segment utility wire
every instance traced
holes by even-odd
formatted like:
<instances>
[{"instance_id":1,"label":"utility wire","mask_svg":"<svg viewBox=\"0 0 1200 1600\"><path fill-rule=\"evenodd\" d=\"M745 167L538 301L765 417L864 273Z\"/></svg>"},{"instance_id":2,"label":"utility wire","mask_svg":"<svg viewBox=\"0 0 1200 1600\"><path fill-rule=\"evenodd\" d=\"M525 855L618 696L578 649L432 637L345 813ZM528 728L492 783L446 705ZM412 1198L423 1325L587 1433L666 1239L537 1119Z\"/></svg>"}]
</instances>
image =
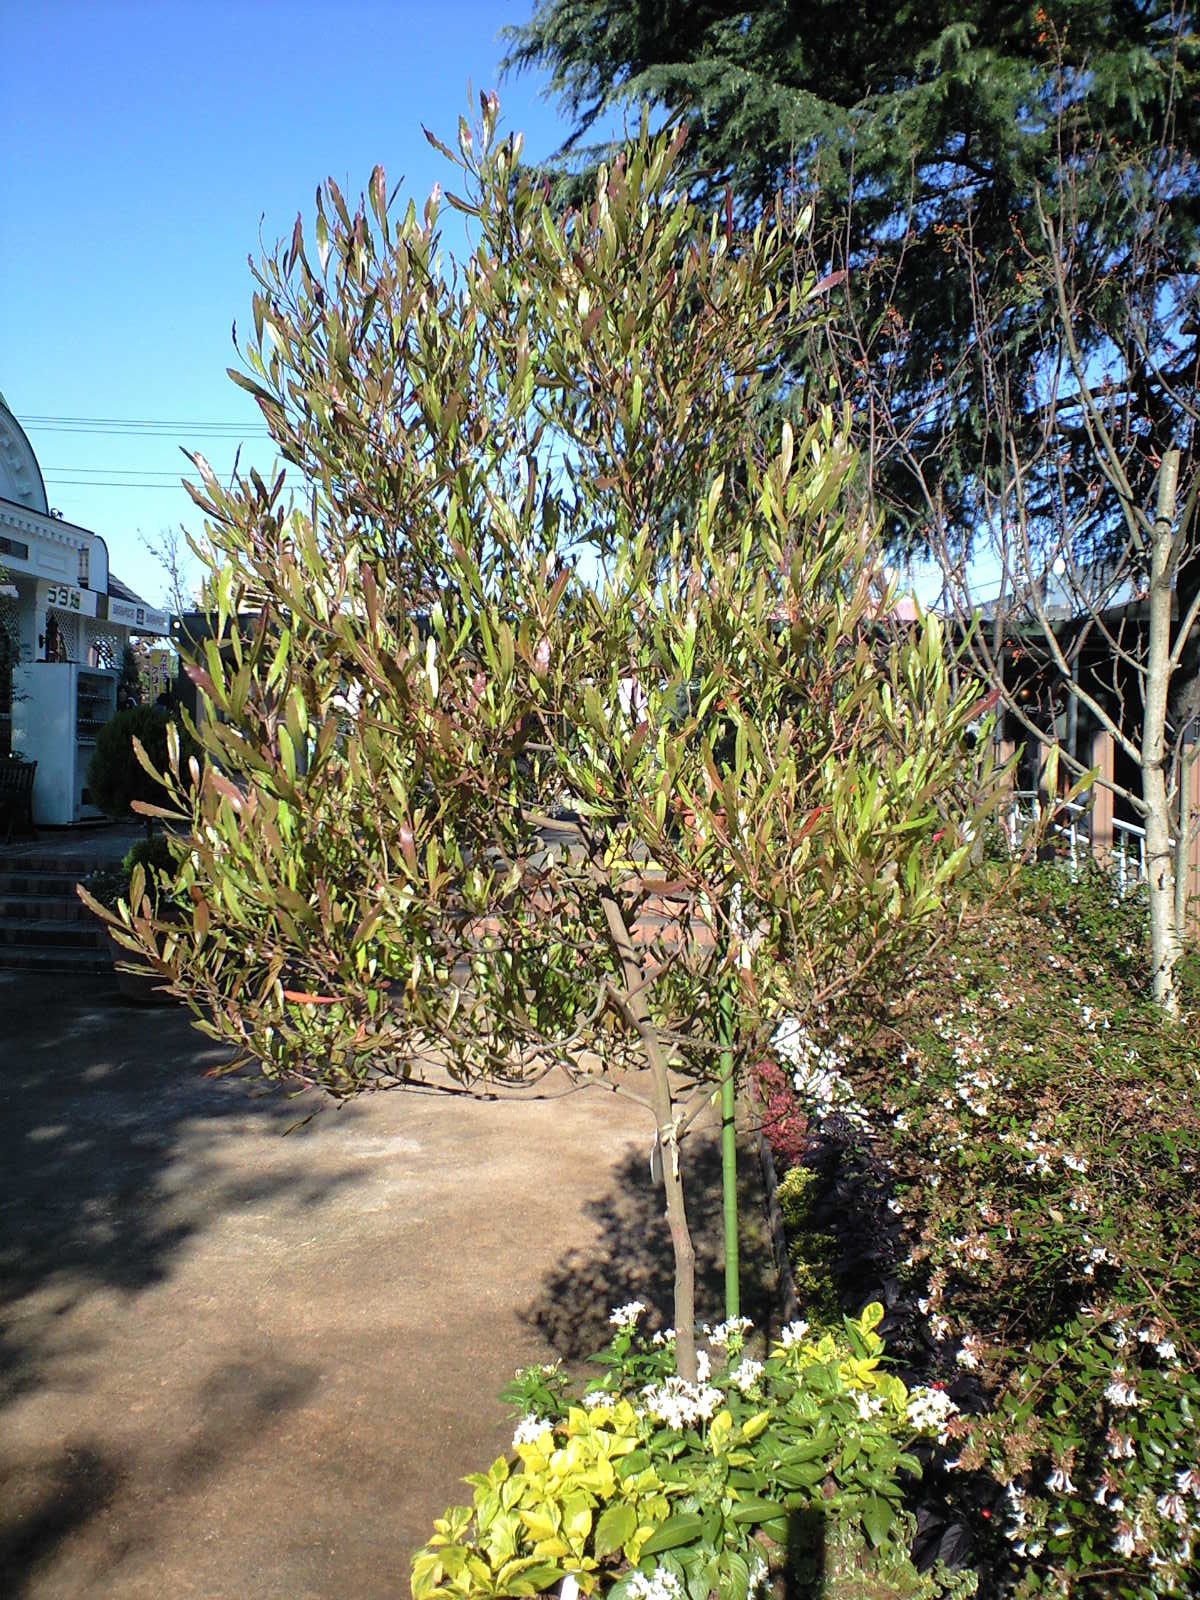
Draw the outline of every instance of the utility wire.
<instances>
[{"instance_id":1,"label":"utility wire","mask_svg":"<svg viewBox=\"0 0 1200 1600\"><path fill-rule=\"evenodd\" d=\"M122 466L112 468L68 465L55 465L42 467L43 475L52 474L120 475L129 478L165 478L177 482L182 478L187 478L191 481L197 481L191 474L167 469L135 469ZM222 474L219 469L214 468L219 478Z\"/></svg>"},{"instance_id":2,"label":"utility wire","mask_svg":"<svg viewBox=\"0 0 1200 1600\"><path fill-rule=\"evenodd\" d=\"M172 437L181 432L198 436L218 438L269 437L269 431L263 423L246 424L234 421L201 421L193 419L165 419L65 416L45 414L28 414L17 419L30 431L151 437Z\"/></svg>"},{"instance_id":3,"label":"utility wire","mask_svg":"<svg viewBox=\"0 0 1200 1600\"><path fill-rule=\"evenodd\" d=\"M235 420L201 421L194 418L145 418L97 417L45 414L26 414L20 419L24 423L44 425L65 425L69 424L134 426L143 427L212 427L220 429L235 429L243 427L245 423Z\"/></svg>"},{"instance_id":4,"label":"utility wire","mask_svg":"<svg viewBox=\"0 0 1200 1600\"><path fill-rule=\"evenodd\" d=\"M90 489L103 488L113 488L170 491L175 489L184 481L198 485L203 481L197 478L179 480L175 483L150 483L134 481L125 481L109 480L105 481L66 479L45 479L47 487L85 487Z\"/></svg>"},{"instance_id":5,"label":"utility wire","mask_svg":"<svg viewBox=\"0 0 1200 1600\"><path fill-rule=\"evenodd\" d=\"M183 436L190 440L209 438L239 441L243 439L265 439L270 437L269 430L250 428L220 430L183 426L179 428L147 429L119 427L55 427L48 425L28 424L28 432L42 431L57 434L70 434L79 436L128 437L147 439L161 439L174 443L180 442Z\"/></svg>"},{"instance_id":6,"label":"utility wire","mask_svg":"<svg viewBox=\"0 0 1200 1600\"><path fill-rule=\"evenodd\" d=\"M101 416L95 417L67 414L25 414L23 421L42 423L88 423L148 426L201 426L234 427L241 426L241 422L226 420L201 422L194 418L148 418Z\"/></svg>"},{"instance_id":7,"label":"utility wire","mask_svg":"<svg viewBox=\"0 0 1200 1600\"><path fill-rule=\"evenodd\" d=\"M201 485L205 481L199 473L159 469L140 469L117 466L110 468L69 465L43 467L43 480L47 486L100 487L122 487L172 489L186 483ZM232 476L233 466L213 469L219 482L227 482Z\"/></svg>"}]
</instances>

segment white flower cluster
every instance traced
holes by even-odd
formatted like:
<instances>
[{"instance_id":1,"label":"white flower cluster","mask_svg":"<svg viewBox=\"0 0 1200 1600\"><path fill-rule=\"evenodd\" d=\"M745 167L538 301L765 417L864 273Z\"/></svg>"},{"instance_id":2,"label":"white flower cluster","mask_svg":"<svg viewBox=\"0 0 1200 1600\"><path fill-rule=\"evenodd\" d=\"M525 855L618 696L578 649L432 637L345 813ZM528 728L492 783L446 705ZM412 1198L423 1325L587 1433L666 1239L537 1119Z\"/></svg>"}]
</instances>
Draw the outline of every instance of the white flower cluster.
<instances>
[{"instance_id":1,"label":"white flower cluster","mask_svg":"<svg viewBox=\"0 0 1200 1600\"><path fill-rule=\"evenodd\" d=\"M628 1593L637 1600L682 1600L683 1591L679 1579L665 1568L656 1568L652 1576L648 1576L636 1569L627 1578Z\"/></svg>"},{"instance_id":2,"label":"white flower cluster","mask_svg":"<svg viewBox=\"0 0 1200 1600\"><path fill-rule=\"evenodd\" d=\"M1112 1405L1128 1408L1135 1408L1141 1403L1134 1385L1128 1379L1126 1374L1119 1369L1114 1369L1113 1375L1104 1392L1106 1397Z\"/></svg>"},{"instance_id":3,"label":"white flower cluster","mask_svg":"<svg viewBox=\"0 0 1200 1600\"><path fill-rule=\"evenodd\" d=\"M732 1339L740 1339L754 1327L752 1321L745 1317L735 1317L711 1327L704 1325L703 1332L711 1344L723 1348L727 1347Z\"/></svg>"},{"instance_id":4,"label":"white flower cluster","mask_svg":"<svg viewBox=\"0 0 1200 1600\"><path fill-rule=\"evenodd\" d=\"M632 1301L615 1308L610 1314L609 1323L618 1328L628 1327L634 1325L645 1308L644 1304L639 1301Z\"/></svg>"},{"instance_id":5,"label":"white flower cluster","mask_svg":"<svg viewBox=\"0 0 1200 1600\"><path fill-rule=\"evenodd\" d=\"M968 1259L984 1261L990 1259L990 1248L985 1237L975 1231L952 1238L949 1242L950 1248L963 1253Z\"/></svg>"},{"instance_id":6,"label":"white flower cluster","mask_svg":"<svg viewBox=\"0 0 1200 1600\"><path fill-rule=\"evenodd\" d=\"M760 1555L756 1555L749 1569L748 1596L753 1597L759 1589L767 1589L769 1577L769 1570L765 1558Z\"/></svg>"},{"instance_id":7,"label":"white flower cluster","mask_svg":"<svg viewBox=\"0 0 1200 1600\"><path fill-rule=\"evenodd\" d=\"M730 1378L744 1396L752 1389L760 1378L764 1369L762 1362L747 1358L743 1358L730 1374Z\"/></svg>"},{"instance_id":8,"label":"white flower cluster","mask_svg":"<svg viewBox=\"0 0 1200 1600\"><path fill-rule=\"evenodd\" d=\"M1124 1501L1117 1492L1117 1486L1110 1470L1106 1469L1092 1497L1094 1503L1101 1506L1106 1506L1115 1513L1124 1510Z\"/></svg>"},{"instance_id":9,"label":"white flower cluster","mask_svg":"<svg viewBox=\"0 0 1200 1600\"><path fill-rule=\"evenodd\" d=\"M979 1063L977 1053L982 1047L982 1041L973 1039L957 1043L952 1053L957 1063L965 1071L956 1080L956 1095L975 1116L983 1117L991 1113L991 1102L989 1097L996 1089L996 1079L993 1073ZM967 1048L968 1042L975 1047L975 1052ZM953 1109L953 1100L947 1102L948 1108Z\"/></svg>"},{"instance_id":10,"label":"white flower cluster","mask_svg":"<svg viewBox=\"0 0 1200 1600\"><path fill-rule=\"evenodd\" d=\"M724 1397L721 1390L703 1383L692 1384L677 1375L670 1375L660 1385L649 1385L641 1391L645 1412L670 1427L680 1430L697 1423L710 1420L723 1403Z\"/></svg>"},{"instance_id":11,"label":"white flower cluster","mask_svg":"<svg viewBox=\"0 0 1200 1600\"><path fill-rule=\"evenodd\" d=\"M531 1413L520 1420L513 1435L513 1450L518 1449L521 1445L535 1443L543 1433L552 1431L552 1422Z\"/></svg>"},{"instance_id":12,"label":"white flower cluster","mask_svg":"<svg viewBox=\"0 0 1200 1600\"><path fill-rule=\"evenodd\" d=\"M1158 1497L1156 1501L1156 1508L1161 1516L1176 1523L1180 1526L1185 1526L1189 1518L1189 1511L1183 1496L1176 1492L1170 1492Z\"/></svg>"},{"instance_id":13,"label":"white flower cluster","mask_svg":"<svg viewBox=\"0 0 1200 1600\"><path fill-rule=\"evenodd\" d=\"M949 1437L946 1426L951 1417L959 1413L959 1407L944 1389L917 1387L910 1391L907 1406L907 1414L910 1424L919 1432L934 1432L940 1443L947 1444Z\"/></svg>"},{"instance_id":14,"label":"white flower cluster","mask_svg":"<svg viewBox=\"0 0 1200 1600\"><path fill-rule=\"evenodd\" d=\"M782 1330L780 1337L780 1343L785 1349L802 1342L808 1335L811 1326L805 1319L797 1319L786 1325Z\"/></svg>"},{"instance_id":15,"label":"white flower cluster","mask_svg":"<svg viewBox=\"0 0 1200 1600\"><path fill-rule=\"evenodd\" d=\"M1094 1277L1096 1265L1114 1264L1114 1259L1103 1244L1091 1248L1088 1253L1088 1257L1082 1268L1083 1276L1090 1278ZM1085 1242L1089 1239L1087 1234L1081 1235Z\"/></svg>"},{"instance_id":16,"label":"white flower cluster","mask_svg":"<svg viewBox=\"0 0 1200 1600\"><path fill-rule=\"evenodd\" d=\"M1025 1176L1034 1176L1049 1177L1054 1173L1053 1160L1056 1153L1055 1145L1044 1140L1035 1138L1031 1132L1023 1140L1012 1134L1008 1140L1034 1158L1024 1165Z\"/></svg>"},{"instance_id":17,"label":"white flower cluster","mask_svg":"<svg viewBox=\"0 0 1200 1600\"><path fill-rule=\"evenodd\" d=\"M817 1117L837 1111L857 1126L867 1126L867 1117L855 1100L852 1088L839 1069L845 1064L843 1057L834 1049L818 1045L795 1017L785 1017L778 1026L773 1037L773 1046L780 1059L792 1068L793 1085L798 1095L807 1102L811 1110Z\"/></svg>"},{"instance_id":18,"label":"white flower cluster","mask_svg":"<svg viewBox=\"0 0 1200 1600\"><path fill-rule=\"evenodd\" d=\"M1161 1324L1149 1328L1143 1327L1138 1329L1136 1336L1141 1344L1152 1344L1156 1354L1163 1360L1173 1365L1179 1365L1178 1351L1174 1342L1166 1337Z\"/></svg>"},{"instance_id":19,"label":"white flower cluster","mask_svg":"<svg viewBox=\"0 0 1200 1600\"><path fill-rule=\"evenodd\" d=\"M1004 1529L1005 1537L1013 1544L1017 1554L1034 1558L1042 1552L1043 1544L1039 1538L1031 1537L1032 1531L1029 1515L1026 1509L1026 1495L1017 1485L1010 1483L1006 1491L1009 1507L1008 1523Z\"/></svg>"},{"instance_id":20,"label":"white flower cluster","mask_svg":"<svg viewBox=\"0 0 1200 1600\"><path fill-rule=\"evenodd\" d=\"M1090 1032L1095 1032L1099 1029L1107 1030L1111 1025L1108 1017L1083 1001L1081 995L1074 995L1073 1000L1074 1004L1079 1008L1081 1020L1085 1029Z\"/></svg>"},{"instance_id":21,"label":"white flower cluster","mask_svg":"<svg viewBox=\"0 0 1200 1600\"><path fill-rule=\"evenodd\" d=\"M1131 1437L1110 1426L1106 1438L1106 1449L1108 1457L1113 1460L1132 1459L1136 1458L1136 1447Z\"/></svg>"},{"instance_id":22,"label":"white flower cluster","mask_svg":"<svg viewBox=\"0 0 1200 1600\"><path fill-rule=\"evenodd\" d=\"M855 1390L854 1397L859 1419L865 1422L880 1414L884 1408L884 1399L878 1394L868 1394L860 1390Z\"/></svg>"},{"instance_id":23,"label":"white flower cluster","mask_svg":"<svg viewBox=\"0 0 1200 1600\"><path fill-rule=\"evenodd\" d=\"M1145 1535L1141 1522L1135 1517L1132 1522L1123 1517L1118 1520L1114 1537L1112 1541L1112 1547L1116 1553L1126 1558L1132 1557L1136 1552L1138 1545L1144 1541Z\"/></svg>"},{"instance_id":24,"label":"white flower cluster","mask_svg":"<svg viewBox=\"0 0 1200 1600\"><path fill-rule=\"evenodd\" d=\"M952 1326L948 1318L935 1308L935 1298L940 1304L940 1291L937 1297L922 1297L917 1300L918 1309L928 1320L928 1327L931 1337L938 1342L944 1342L952 1333Z\"/></svg>"},{"instance_id":25,"label":"white flower cluster","mask_svg":"<svg viewBox=\"0 0 1200 1600\"><path fill-rule=\"evenodd\" d=\"M960 1348L956 1354L957 1364L970 1372L978 1369L986 1350L986 1344L978 1334L969 1333L964 1336Z\"/></svg>"}]
</instances>

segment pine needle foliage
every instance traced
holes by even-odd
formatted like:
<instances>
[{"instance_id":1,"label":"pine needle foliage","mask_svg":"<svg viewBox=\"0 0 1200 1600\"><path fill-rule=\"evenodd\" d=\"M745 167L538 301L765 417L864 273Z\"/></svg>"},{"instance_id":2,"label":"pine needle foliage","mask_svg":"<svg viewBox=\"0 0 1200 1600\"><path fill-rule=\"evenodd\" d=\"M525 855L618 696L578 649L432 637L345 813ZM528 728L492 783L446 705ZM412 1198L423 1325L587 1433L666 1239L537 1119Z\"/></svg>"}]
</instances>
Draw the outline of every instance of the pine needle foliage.
<instances>
[{"instance_id":1,"label":"pine needle foliage","mask_svg":"<svg viewBox=\"0 0 1200 1600\"><path fill-rule=\"evenodd\" d=\"M689 177L701 202L753 222L781 190L796 213L816 196L819 270L848 274L834 296L887 388L894 426L910 436L918 460L939 454L945 491L967 538L979 517L973 480L989 463L980 421L989 396L975 373L949 384L971 344L978 295L1006 309L997 336L1013 373L1035 371L1052 298L1040 274L1039 202L1053 215L1068 196L1078 250L1097 292L1080 305L1076 332L1085 357L1099 356L1141 316L1147 360L1130 396L1130 416L1159 452L1178 441L1182 392L1193 393L1197 363L1196 254L1200 208L1198 48L1194 8L1171 0L1115 5L1106 0L1043 0L1037 5L971 0L951 6L764 0L613 6L601 0L539 0L529 21L508 30L507 71L541 70L574 126L549 168L570 193L607 147L598 136L627 110L650 106L664 123L683 116L689 122ZM901 463L878 463L874 485L886 510L915 503L909 473ZM795 337L770 396L775 404L805 378L803 340ZM888 529L894 545L921 546L921 520L897 514ZM1145 239L1148 218L1155 226L1151 269ZM843 392L857 394L848 360ZM1036 404L1026 422L1036 432Z\"/></svg>"}]
</instances>

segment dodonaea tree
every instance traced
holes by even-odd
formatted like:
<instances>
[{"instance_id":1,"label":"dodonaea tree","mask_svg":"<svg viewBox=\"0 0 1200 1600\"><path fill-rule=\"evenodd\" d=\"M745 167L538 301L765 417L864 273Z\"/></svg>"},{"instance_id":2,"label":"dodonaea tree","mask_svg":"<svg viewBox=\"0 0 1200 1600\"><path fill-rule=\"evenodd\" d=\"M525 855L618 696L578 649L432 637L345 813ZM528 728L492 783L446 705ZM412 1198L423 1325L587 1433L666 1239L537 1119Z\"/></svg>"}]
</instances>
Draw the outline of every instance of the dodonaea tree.
<instances>
[{"instance_id":1,"label":"dodonaea tree","mask_svg":"<svg viewBox=\"0 0 1200 1600\"><path fill-rule=\"evenodd\" d=\"M849 511L853 454L837 417L819 408L805 433L760 453L743 420L772 360L781 319L803 317L810 288L774 298L790 236L781 215L744 238L701 216L671 178L681 139L639 142L599 178L589 209L557 216L519 166L520 139L498 137L494 98L454 153L476 246L462 267L442 268L433 202L394 216L380 169L353 214L332 182L318 194L314 245L300 230L259 268L246 375L281 453L308 486L301 503L252 475L223 488L205 471L209 592L219 631L191 670L205 703L200 764L168 763L169 814L190 830L173 883L154 901L135 880L122 935L210 1030L274 1077L314 1082L338 1097L411 1079L431 1061L463 1080L524 1080L551 1067L640 1097L657 1127L675 1263L679 1370L693 1376L693 1254L685 1208L680 1143L717 1070L716 997L736 983L740 1041L748 1049L786 1012L807 1019L903 964L946 910L966 861L964 728L979 708L976 690L953 691L940 630L930 619L888 640L869 532ZM549 842L546 823L567 808L578 821Z\"/></svg>"}]
</instances>

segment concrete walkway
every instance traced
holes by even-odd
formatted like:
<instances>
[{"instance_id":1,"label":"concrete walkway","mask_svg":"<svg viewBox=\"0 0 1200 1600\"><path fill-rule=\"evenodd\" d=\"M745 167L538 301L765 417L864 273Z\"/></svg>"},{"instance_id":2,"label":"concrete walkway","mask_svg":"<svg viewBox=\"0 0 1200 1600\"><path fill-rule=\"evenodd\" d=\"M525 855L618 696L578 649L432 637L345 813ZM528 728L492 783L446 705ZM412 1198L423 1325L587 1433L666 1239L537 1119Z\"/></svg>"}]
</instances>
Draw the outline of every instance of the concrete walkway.
<instances>
[{"instance_id":1,"label":"concrete walkway","mask_svg":"<svg viewBox=\"0 0 1200 1600\"><path fill-rule=\"evenodd\" d=\"M669 1247L658 1196L645 1182L649 1126L641 1109L597 1092L491 1105L424 1091L380 1094L281 1134L320 1104L203 1076L222 1056L175 1009L122 1006L107 982L0 973L0 1594L8 1599L363 1600L407 1595L409 1560L446 1504L468 1497L457 1480L508 1448L512 1425L494 1396L518 1363L582 1356L605 1340L608 1308L635 1295L669 1313ZM690 1207L703 1263L702 1318L720 1315L720 1205L715 1143L703 1135L694 1157ZM770 1314L772 1283L761 1238L744 1270L744 1309L762 1324ZM750 1163L744 1161L748 1215L762 1202Z\"/></svg>"}]
</instances>

